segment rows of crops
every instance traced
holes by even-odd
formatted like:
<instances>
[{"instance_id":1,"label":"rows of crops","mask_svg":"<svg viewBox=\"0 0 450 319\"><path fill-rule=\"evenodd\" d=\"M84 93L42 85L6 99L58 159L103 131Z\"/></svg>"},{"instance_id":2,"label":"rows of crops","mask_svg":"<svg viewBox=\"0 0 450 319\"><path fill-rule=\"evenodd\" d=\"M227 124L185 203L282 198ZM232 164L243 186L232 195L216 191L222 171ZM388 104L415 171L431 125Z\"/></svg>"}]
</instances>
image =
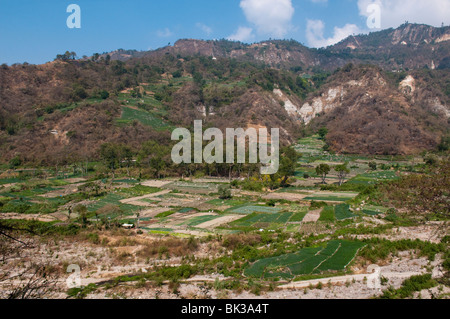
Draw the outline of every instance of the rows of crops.
<instances>
[{"instance_id":1,"label":"rows of crops","mask_svg":"<svg viewBox=\"0 0 450 319\"><path fill-rule=\"evenodd\" d=\"M247 276L262 278L275 278L279 277L285 279L292 279L297 276L311 274L316 274L324 272L344 270L356 255L358 250L365 245L360 242L354 242L337 240L328 242L325 247L304 248L298 252L259 260L245 270L244 273Z\"/></svg>"},{"instance_id":2,"label":"rows of crops","mask_svg":"<svg viewBox=\"0 0 450 319\"><path fill-rule=\"evenodd\" d=\"M124 204L120 203L120 200L124 199L127 197L117 194L111 193L100 199L90 204L87 207L89 212L94 212L108 205L113 205L118 207L121 210L105 217L116 218L121 214L126 215L131 215L138 211L140 208L134 205Z\"/></svg>"},{"instance_id":3,"label":"rows of crops","mask_svg":"<svg viewBox=\"0 0 450 319\"><path fill-rule=\"evenodd\" d=\"M301 222L305 216L307 212L284 212L279 214L265 213L253 213L247 216L232 223L233 226L244 227L249 227L254 226L257 224L265 223L270 224L285 224L289 222Z\"/></svg>"},{"instance_id":4,"label":"rows of crops","mask_svg":"<svg viewBox=\"0 0 450 319\"><path fill-rule=\"evenodd\" d=\"M381 206L372 206L366 205L368 206L365 206L362 212L365 214L373 216L386 213L388 210L389 209Z\"/></svg>"},{"instance_id":5,"label":"rows of crops","mask_svg":"<svg viewBox=\"0 0 450 319\"><path fill-rule=\"evenodd\" d=\"M247 202L241 201L243 200L233 199L224 200L220 199L215 199L205 202L212 205L220 206L224 205L229 206L234 206L243 205Z\"/></svg>"},{"instance_id":6,"label":"rows of crops","mask_svg":"<svg viewBox=\"0 0 450 319\"><path fill-rule=\"evenodd\" d=\"M332 195L323 195L317 194L319 195L314 195L303 198L306 200L322 201L331 202L344 202L348 200L353 198L355 196L351 197L347 197L339 195L334 196Z\"/></svg>"},{"instance_id":7,"label":"rows of crops","mask_svg":"<svg viewBox=\"0 0 450 319\"><path fill-rule=\"evenodd\" d=\"M229 212L237 214L246 214L261 213L265 213L274 214L278 213L283 209L275 207L257 206L251 205L247 205L245 206L241 206L235 207L227 211Z\"/></svg>"},{"instance_id":8,"label":"rows of crops","mask_svg":"<svg viewBox=\"0 0 450 319\"><path fill-rule=\"evenodd\" d=\"M193 227L212 220L219 218L221 216L215 215L206 215L204 216L196 216L189 219L178 225L176 226L189 226Z\"/></svg>"},{"instance_id":9,"label":"rows of crops","mask_svg":"<svg viewBox=\"0 0 450 319\"><path fill-rule=\"evenodd\" d=\"M342 220L352 218L357 216L350 210L350 206L346 204L343 204L335 206L334 210L335 212L335 216L337 220Z\"/></svg>"},{"instance_id":10,"label":"rows of crops","mask_svg":"<svg viewBox=\"0 0 450 319\"><path fill-rule=\"evenodd\" d=\"M373 172L362 174L361 174L349 180L348 183L355 184L369 185L374 184L385 181L391 181L399 178L398 177L396 173L397 172L391 171L375 171L377 172Z\"/></svg>"},{"instance_id":11,"label":"rows of crops","mask_svg":"<svg viewBox=\"0 0 450 319\"><path fill-rule=\"evenodd\" d=\"M322 221L328 222L332 222L336 220L343 220L353 218L357 216L350 210L350 206L346 204L339 204L341 205L333 206L335 207L331 206L324 207L321 213L319 220Z\"/></svg>"},{"instance_id":12,"label":"rows of crops","mask_svg":"<svg viewBox=\"0 0 450 319\"><path fill-rule=\"evenodd\" d=\"M143 125L150 126L156 129L168 129L170 126L163 121L163 120L148 112L143 110L126 107L122 107L122 116L120 120L117 120L119 124L123 123L126 124L130 123L135 120L141 122Z\"/></svg>"}]
</instances>

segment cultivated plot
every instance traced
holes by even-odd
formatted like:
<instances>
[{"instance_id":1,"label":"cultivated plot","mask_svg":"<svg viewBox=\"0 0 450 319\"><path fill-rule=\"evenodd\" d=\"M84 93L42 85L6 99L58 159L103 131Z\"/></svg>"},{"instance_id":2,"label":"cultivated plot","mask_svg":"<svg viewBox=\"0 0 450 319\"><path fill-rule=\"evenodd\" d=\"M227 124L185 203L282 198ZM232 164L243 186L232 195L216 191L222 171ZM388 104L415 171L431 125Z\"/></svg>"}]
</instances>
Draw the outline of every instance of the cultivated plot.
<instances>
[{"instance_id":1,"label":"cultivated plot","mask_svg":"<svg viewBox=\"0 0 450 319\"><path fill-rule=\"evenodd\" d=\"M292 279L297 276L322 273L326 272L344 270L351 262L355 257L357 253L365 244L358 242L345 241L341 240L329 241L325 247L305 248L296 253L287 254L279 256L258 260L247 268L244 272L245 276L261 278L275 278Z\"/></svg>"}]
</instances>

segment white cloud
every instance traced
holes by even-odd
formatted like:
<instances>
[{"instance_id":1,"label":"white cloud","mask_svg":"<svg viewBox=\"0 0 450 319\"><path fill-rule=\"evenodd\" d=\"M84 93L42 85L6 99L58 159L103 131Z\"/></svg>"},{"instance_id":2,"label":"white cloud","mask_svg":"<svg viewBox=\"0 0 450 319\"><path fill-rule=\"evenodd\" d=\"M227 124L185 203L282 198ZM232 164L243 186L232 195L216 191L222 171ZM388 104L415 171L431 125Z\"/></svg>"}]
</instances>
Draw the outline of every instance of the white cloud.
<instances>
[{"instance_id":1,"label":"white cloud","mask_svg":"<svg viewBox=\"0 0 450 319\"><path fill-rule=\"evenodd\" d=\"M392 27L395 28L407 21L411 23L421 23L430 25L440 27L443 22L447 25L450 24L450 0L429 0L425 1L421 0L358 0L358 7L361 15L368 18L370 14L367 11L368 6L374 3L380 5L381 11L381 28L384 29Z\"/></svg>"},{"instance_id":2,"label":"white cloud","mask_svg":"<svg viewBox=\"0 0 450 319\"><path fill-rule=\"evenodd\" d=\"M288 31L292 28L291 23L295 10L292 4L292 0L241 0L240 5L246 17L247 21L254 25L256 27L256 31L261 34L273 37L281 38L285 36Z\"/></svg>"},{"instance_id":3,"label":"white cloud","mask_svg":"<svg viewBox=\"0 0 450 319\"><path fill-rule=\"evenodd\" d=\"M237 31L233 34L231 35L226 39L233 41L247 42L253 39L254 37L252 28L244 27L239 27Z\"/></svg>"},{"instance_id":4,"label":"white cloud","mask_svg":"<svg viewBox=\"0 0 450 319\"><path fill-rule=\"evenodd\" d=\"M362 32L356 25L352 24L346 24L343 28L335 27L333 36L329 38L325 38L324 34L325 24L320 20L308 20L306 34L309 46L318 48L322 47L326 47L337 43L341 41L349 36L353 34L358 34Z\"/></svg>"},{"instance_id":5,"label":"white cloud","mask_svg":"<svg viewBox=\"0 0 450 319\"><path fill-rule=\"evenodd\" d=\"M213 29L210 27L202 23L198 23L197 22L196 27L200 29L209 36L210 35L213 33Z\"/></svg>"},{"instance_id":6,"label":"white cloud","mask_svg":"<svg viewBox=\"0 0 450 319\"><path fill-rule=\"evenodd\" d=\"M170 37L174 35L172 31L171 32L169 28L165 28L164 30L158 30L156 33L157 36L163 38L165 38Z\"/></svg>"}]
</instances>

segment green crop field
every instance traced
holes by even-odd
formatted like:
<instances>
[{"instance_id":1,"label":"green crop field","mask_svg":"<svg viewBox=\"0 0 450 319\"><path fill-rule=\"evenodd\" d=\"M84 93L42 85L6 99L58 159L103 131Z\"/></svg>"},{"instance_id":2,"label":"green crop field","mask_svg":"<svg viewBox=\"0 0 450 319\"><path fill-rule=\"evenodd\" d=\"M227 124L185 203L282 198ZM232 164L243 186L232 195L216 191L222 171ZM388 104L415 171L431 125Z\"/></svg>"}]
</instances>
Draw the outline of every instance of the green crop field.
<instances>
[{"instance_id":1,"label":"green crop field","mask_svg":"<svg viewBox=\"0 0 450 319\"><path fill-rule=\"evenodd\" d=\"M348 183L355 184L359 184L368 185L375 184L379 182L395 180L398 179L396 172L390 171L375 171L377 172L373 172L362 174L361 174L349 180Z\"/></svg>"},{"instance_id":2,"label":"green crop field","mask_svg":"<svg viewBox=\"0 0 450 319\"><path fill-rule=\"evenodd\" d=\"M139 109L135 109L128 107L122 107L122 115L121 119L116 122L120 123L128 124L135 120L139 121L144 125L152 127L152 128L162 130L171 128L169 127L171 126L166 123L160 118L146 111Z\"/></svg>"},{"instance_id":3,"label":"green crop field","mask_svg":"<svg viewBox=\"0 0 450 319\"><path fill-rule=\"evenodd\" d=\"M388 208L380 206L371 206L367 205L369 206L365 206L363 210L361 211L365 214L374 216L376 215L383 214L387 212Z\"/></svg>"},{"instance_id":4,"label":"green crop field","mask_svg":"<svg viewBox=\"0 0 450 319\"><path fill-rule=\"evenodd\" d=\"M187 193L193 192L194 193L213 193L217 192L217 185L212 183L197 183L179 182L175 182L169 184L164 187L168 189L176 190Z\"/></svg>"},{"instance_id":5,"label":"green crop field","mask_svg":"<svg viewBox=\"0 0 450 319\"><path fill-rule=\"evenodd\" d=\"M337 220L342 220L352 218L357 216L351 212L349 208L350 208L350 206L345 204L343 204L335 206L334 210L335 212L335 216Z\"/></svg>"},{"instance_id":6,"label":"green crop field","mask_svg":"<svg viewBox=\"0 0 450 319\"><path fill-rule=\"evenodd\" d=\"M275 214L281 211L282 210L281 208L271 207L262 206L258 206L248 205L250 206L245 206L235 207L228 210L229 212L239 214L245 214L262 213L266 213Z\"/></svg>"},{"instance_id":7,"label":"green crop field","mask_svg":"<svg viewBox=\"0 0 450 319\"><path fill-rule=\"evenodd\" d=\"M333 196L334 195L329 195L325 196L318 194L319 195L314 195L306 197L304 200L318 201L333 202L344 202L355 197L357 195L353 196L349 196L347 197L339 195Z\"/></svg>"},{"instance_id":8,"label":"green crop field","mask_svg":"<svg viewBox=\"0 0 450 319\"><path fill-rule=\"evenodd\" d=\"M336 221L334 220L336 219L335 216L334 207L330 206L326 206L328 207L324 207L320 215L319 221L330 222Z\"/></svg>"},{"instance_id":9,"label":"green crop field","mask_svg":"<svg viewBox=\"0 0 450 319\"><path fill-rule=\"evenodd\" d=\"M215 199L213 200L207 201L206 203L217 206L234 206L243 205L247 202L241 200L233 199L224 200L220 199Z\"/></svg>"},{"instance_id":10,"label":"green crop field","mask_svg":"<svg viewBox=\"0 0 450 319\"><path fill-rule=\"evenodd\" d=\"M88 205L88 212L94 212L108 205L113 205L117 206L121 210L124 215L131 215L138 211L141 208L133 205L125 204L120 203L120 200L127 198L119 194L110 193L104 197L99 200L92 203ZM113 214L106 217L117 218L119 214Z\"/></svg>"},{"instance_id":11,"label":"green crop field","mask_svg":"<svg viewBox=\"0 0 450 319\"><path fill-rule=\"evenodd\" d=\"M307 212L295 212L297 213L289 212L284 212L282 213L253 213L245 217L231 223L232 226L243 227L256 227L262 224L278 224L282 225L286 224L290 222L298 222L302 221Z\"/></svg>"},{"instance_id":12,"label":"green crop field","mask_svg":"<svg viewBox=\"0 0 450 319\"><path fill-rule=\"evenodd\" d=\"M23 180L18 178L9 178L5 179L0 179L0 185L7 184L18 183L23 182Z\"/></svg>"},{"instance_id":13,"label":"green crop field","mask_svg":"<svg viewBox=\"0 0 450 319\"><path fill-rule=\"evenodd\" d=\"M184 225L193 227L212 220L219 218L221 216L215 215L206 215L204 216L199 216L193 217L184 222L177 225L178 226L184 226Z\"/></svg>"},{"instance_id":14,"label":"green crop field","mask_svg":"<svg viewBox=\"0 0 450 319\"><path fill-rule=\"evenodd\" d=\"M300 212L295 213L290 217L289 222L299 222L303 221L303 220L307 213L308 212L306 208L306 211Z\"/></svg>"},{"instance_id":15,"label":"green crop field","mask_svg":"<svg viewBox=\"0 0 450 319\"><path fill-rule=\"evenodd\" d=\"M317 274L325 272L344 270L355 257L359 249L363 247L364 243L339 240L328 242L325 247L305 248L296 253L287 254L279 256L262 259L255 262L244 271L244 275L252 277L263 278L273 278L280 277L284 279L292 279L299 275Z\"/></svg>"}]
</instances>

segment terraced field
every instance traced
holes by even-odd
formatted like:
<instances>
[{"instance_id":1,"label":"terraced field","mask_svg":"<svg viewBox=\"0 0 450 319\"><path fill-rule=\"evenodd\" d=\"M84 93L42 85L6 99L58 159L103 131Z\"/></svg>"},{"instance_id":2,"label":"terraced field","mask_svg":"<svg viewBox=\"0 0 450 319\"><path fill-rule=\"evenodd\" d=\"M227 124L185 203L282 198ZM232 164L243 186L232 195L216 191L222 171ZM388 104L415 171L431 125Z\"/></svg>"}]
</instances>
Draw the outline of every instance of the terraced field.
<instances>
[{"instance_id":1,"label":"terraced field","mask_svg":"<svg viewBox=\"0 0 450 319\"><path fill-rule=\"evenodd\" d=\"M113 205L118 207L124 215L131 215L139 211L141 207L127 204L123 204L119 201L127 198L122 195L112 193L107 195L103 198L88 205L88 212L94 212L108 205ZM119 216L119 213L114 213L105 217L115 218Z\"/></svg>"},{"instance_id":2,"label":"terraced field","mask_svg":"<svg viewBox=\"0 0 450 319\"><path fill-rule=\"evenodd\" d=\"M359 242L337 240L328 242L325 247L305 248L296 253L289 254L262 259L257 261L247 268L244 272L245 276L269 279L274 278L293 279L297 276L343 270L348 266L355 257L358 251L365 245Z\"/></svg>"},{"instance_id":3,"label":"terraced field","mask_svg":"<svg viewBox=\"0 0 450 319\"><path fill-rule=\"evenodd\" d=\"M359 194L357 193L351 192L345 193L347 192L341 192L327 193L319 192L306 197L303 199L306 200L322 201L329 202L344 202L350 200L354 198Z\"/></svg>"},{"instance_id":4,"label":"terraced field","mask_svg":"<svg viewBox=\"0 0 450 319\"><path fill-rule=\"evenodd\" d=\"M334 210L336 219L338 220L342 220L352 218L358 216L351 211L350 210L350 206L345 204L343 204L335 206Z\"/></svg>"},{"instance_id":5,"label":"terraced field","mask_svg":"<svg viewBox=\"0 0 450 319\"><path fill-rule=\"evenodd\" d=\"M274 214L278 213L282 210L281 208L271 207L261 206L247 205L245 206L239 206L228 210L228 212L238 214L244 214L246 215L256 213L263 213Z\"/></svg>"},{"instance_id":6,"label":"terraced field","mask_svg":"<svg viewBox=\"0 0 450 319\"><path fill-rule=\"evenodd\" d=\"M279 224L283 225L290 222L301 222L306 214L306 212L299 212L295 213L287 212L277 214L269 213L253 213L232 223L232 226L243 227L256 227L263 224Z\"/></svg>"},{"instance_id":7,"label":"terraced field","mask_svg":"<svg viewBox=\"0 0 450 319\"><path fill-rule=\"evenodd\" d=\"M375 171L377 172L372 172L361 174L349 180L348 183L353 184L359 184L368 185L375 184L379 182L388 181L390 181L398 179L398 175L393 171Z\"/></svg>"},{"instance_id":8,"label":"terraced field","mask_svg":"<svg viewBox=\"0 0 450 319\"><path fill-rule=\"evenodd\" d=\"M171 128L171 126L165 122L160 118L151 113L144 110L138 109L133 108L124 106L122 109L122 116L120 120L118 120L118 124L128 124L135 120L141 122L143 125L150 126L158 130L163 130Z\"/></svg>"}]
</instances>

